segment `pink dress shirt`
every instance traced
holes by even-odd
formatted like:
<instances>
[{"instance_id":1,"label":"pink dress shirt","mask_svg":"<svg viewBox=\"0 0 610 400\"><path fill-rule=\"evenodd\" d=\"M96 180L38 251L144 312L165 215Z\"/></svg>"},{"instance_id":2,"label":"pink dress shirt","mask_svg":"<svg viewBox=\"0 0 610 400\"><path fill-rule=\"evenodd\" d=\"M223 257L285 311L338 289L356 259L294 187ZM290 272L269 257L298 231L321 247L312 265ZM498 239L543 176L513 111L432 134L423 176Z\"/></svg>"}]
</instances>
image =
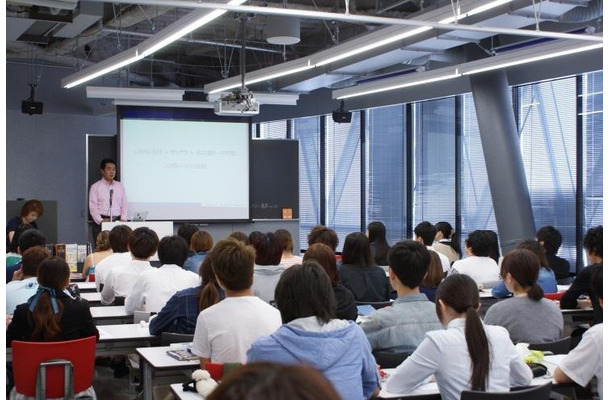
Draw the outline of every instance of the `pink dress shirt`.
<instances>
[{"instance_id":1,"label":"pink dress shirt","mask_svg":"<svg viewBox=\"0 0 610 400\"><path fill-rule=\"evenodd\" d=\"M96 224L101 224L102 219L102 215L111 216L109 215L120 217L121 220L127 220L127 200L124 186L119 182L114 180L110 183L104 179L100 179L90 187L89 196L89 209L92 217ZM110 210L110 190L113 190L112 203L112 210Z\"/></svg>"}]
</instances>

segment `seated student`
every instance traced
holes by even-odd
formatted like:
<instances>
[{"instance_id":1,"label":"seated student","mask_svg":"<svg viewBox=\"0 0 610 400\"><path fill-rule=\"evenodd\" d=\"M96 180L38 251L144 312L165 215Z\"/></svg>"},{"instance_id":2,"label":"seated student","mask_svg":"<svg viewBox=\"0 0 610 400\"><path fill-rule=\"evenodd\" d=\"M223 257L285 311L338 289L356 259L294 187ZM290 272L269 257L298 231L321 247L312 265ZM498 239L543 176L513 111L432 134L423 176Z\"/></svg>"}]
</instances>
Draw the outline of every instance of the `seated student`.
<instances>
[{"instance_id":1,"label":"seated student","mask_svg":"<svg viewBox=\"0 0 610 400\"><path fill-rule=\"evenodd\" d=\"M170 298L178 291L199 285L200 279L198 275L190 271L186 271L182 267L188 256L188 244L178 235L162 237L158 247L158 256L162 266L158 268L152 268L144 271L139 275L135 284L125 300L125 308L127 313L132 313L137 310L155 313L160 311Z\"/></svg>"},{"instance_id":2,"label":"seated student","mask_svg":"<svg viewBox=\"0 0 610 400\"><path fill-rule=\"evenodd\" d=\"M303 261L316 261L322 266L330 278L336 301L335 317L339 319L356 320L358 316L358 309L352 293L341 284L337 270L337 263L334 251L327 245L320 243L315 243L310 246L304 254Z\"/></svg>"},{"instance_id":3,"label":"seated student","mask_svg":"<svg viewBox=\"0 0 610 400\"><path fill-rule=\"evenodd\" d=\"M548 226L544 226L538 230L536 237L537 241L541 244L545 251L545 254L549 264L549 266L554 272L557 280L564 280L570 278L570 263L565 259L557 256L557 253L562 243L562 235L557 229L549 225Z\"/></svg>"},{"instance_id":4,"label":"seated student","mask_svg":"<svg viewBox=\"0 0 610 400\"><path fill-rule=\"evenodd\" d=\"M307 239L308 243L308 247L315 243L320 243L325 244L331 248L335 253L339 242L338 236L334 230L323 225L315 225L312 229L308 235ZM337 261L341 261L342 257L341 255L336 255Z\"/></svg>"},{"instance_id":5,"label":"seated student","mask_svg":"<svg viewBox=\"0 0 610 400\"><path fill-rule=\"evenodd\" d=\"M68 265L63 259L56 257L49 257L39 265L37 279L39 286L35 296L31 297L27 303L17 306L11 323L6 330L7 346L14 340L29 341L51 341L72 340L92 336L100 337L91 315L89 305L86 300L72 298L65 290L70 283L70 269Z\"/></svg>"},{"instance_id":6,"label":"seated student","mask_svg":"<svg viewBox=\"0 0 610 400\"><path fill-rule=\"evenodd\" d=\"M393 350L411 353L421 343L427 331L442 329L435 312L435 306L419 289L422 280L427 273L430 260L429 250L423 244L410 240L404 240L394 245L388 254L389 266L389 278L392 288L397 291L398 296L391 306L377 310L368 316L360 325L367 337L373 350Z\"/></svg>"},{"instance_id":7,"label":"seated student","mask_svg":"<svg viewBox=\"0 0 610 400\"><path fill-rule=\"evenodd\" d=\"M354 232L346 236L342 254L342 260L343 264L338 269L340 279L342 284L353 293L354 299L358 302L381 302L390 300L390 286L385 271L380 267L376 266L372 258L369 241L365 234L359 232Z\"/></svg>"},{"instance_id":8,"label":"seated student","mask_svg":"<svg viewBox=\"0 0 610 400\"><path fill-rule=\"evenodd\" d=\"M477 284L481 284L485 282L496 282L500 280L500 272L498 264L493 259L489 257L490 251L492 244L488 235L484 230L475 230L469 234L465 242L466 252L468 256L464 259L456 261L450 269L449 274L459 273L470 276Z\"/></svg>"},{"instance_id":9,"label":"seated student","mask_svg":"<svg viewBox=\"0 0 610 400\"><path fill-rule=\"evenodd\" d=\"M591 277L595 270L603 268L603 228L602 225L588 229L584 239L584 247L586 252L589 265L581 270L570 287L565 293L559 302L562 309L578 308L578 296L585 294L589 296L594 312L594 322L599 323L603 322L603 312L600 306L596 295L591 289Z\"/></svg>"},{"instance_id":10,"label":"seated student","mask_svg":"<svg viewBox=\"0 0 610 400\"><path fill-rule=\"evenodd\" d=\"M459 237L452 227L451 224L445 221L442 221L435 224L436 233L435 238L435 242L432 246L434 250L447 256L451 265L462 257L460 245L460 241Z\"/></svg>"},{"instance_id":11,"label":"seated student","mask_svg":"<svg viewBox=\"0 0 610 400\"><path fill-rule=\"evenodd\" d=\"M102 287L105 283L107 274L116 266L121 265L126 265L130 263L132 258L128 246L128 242L132 229L126 225L117 225L110 230L109 237L109 241L113 254L100 261L96 266L95 275L95 282L97 291L101 293Z\"/></svg>"},{"instance_id":12,"label":"seated student","mask_svg":"<svg viewBox=\"0 0 610 400\"><path fill-rule=\"evenodd\" d=\"M433 302L435 301L436 291L441 282L444 277L441 261L436 251L428 250L430 256L430 260L427 273L424 277L419 287L419 292L425 294L429 301Z\"/></svg>"},{"instance_id":13,"label":"seated student","mask_svg":"<svg viewBox=\"0 0 610 400\"><path fill-rule=\"evenodd\" d=\"M232 239L226 239L218 242L214 248L214 262L212 266L219 286L225 291L225 299L201 311L197 319L193 342L192 352L200 357L200 362L202 369L209 361L217 363L238 362L244 363L246 359L246 352L254 341L260 337L274 332L281 324L281 318L278 310L266 302L255 296L252 291L255 254L252 247Z\"/></svg>"},{"instance_id":14,"label":"seated student","mask_svg":"<svg viewBox=\"0 0 610 400\"><path fill-rule=\"evenodd\" d=\"M582 336L582 338L577 347L570 351L560 362L554 372L554 378L557 383L568 383L573 381L582 386L586 386L594 375L597 379L597 393L599 399L603 399L603 324L599 323L587 330ZM603 268L598 268L593 271L591 279L591 287L599 301L600 307L603 307Z\"/></svg>"},{"instance_id":15,"label":"seated student","mask_svg":"<svg viewBox=\"0 0 610 400\"><path fill-rule=\"evenodd\" d=\"M434 239L436 236L437 231L434 225L427 221L423 221L414 228L415 240L419 242L424 244L428 249L433 251L437 251L441 260L442 266L445 273L449 271L451 264L447 256L440 252L439 252L433 247Z\"/></svg>"},{"instance_id":16,"label":"seated student","mask_svg":"<svg viewBox=\"0 0 610 400\"><path fill-rule=\"evenodd\" d=\"M282 255L280 263L283 267L287 268L295 264L298 264L302 262L303 258L293 254L294 249L294 245L293 241L292 236L288 230L284 229L277 229L274 233L282 249Z\"/></svg>"},{"instance_id":17,"label":"seated student","mask_svg":"<svg viewBox=\"0 0 610 400\"><path fill-rule=\"evenodd\" d=\"M44 208L41 202L35 199L31 199L23 204L19 216L16 216L8 221L6 225L6 247L9 248L11 242L16 229L23 224L29 224L33 229L38 229L36 221L44 212Z\"/></svg>"},{"instance_id":18,"label":"seated student","mask_svg":"<svg viewBox=\"0 0 610 400\"><path fill-rule=\"evenodd\" d=\"M232 238L246 245L249 245L249 237L244 232L240 231L233 231L228 237L228 238Z\"/></svg>"},{"instance_id":19,"label":"seated student","mask_svg":"<svg viewBox=\"0 0 610 400\"><path fill-rule=\"evenodd\" d=\"M393 393L408 393L425 380L434 375L443 400L459 400L463 390L498 392L508 392L510 387L529 385L533 377L532 371L525 363L513 344L505 328L496 326L483 325L477 310L480 306L478 288L474 280L466 275L451 275L442 282L437 291L436 308L439 319L446 329L428 332L425 338L412 355L405 360L388 379L385 389Z\"/></svg>"},{"instance_id":20,"label":"seated student","mask_svg":"<svg viewBox=\"0 0 610 400\"><path fill-rule=\"evenodd\" d=\"M189 223L185 223L181 224L177 231L177 235L181 237L185 240L187 244L190 244L191 239L194 233L198 231L199 230L196 226Z\"/></svg>"},{"instance_id":21,"label":"seated student","mask_svg":"<svg viewBox=\"0 0 610 400\"><path fill-rule=\"evenodd\" d=\"M276 288L275 300L284 324L276 331L268 336L264 336L255 341L248 352L248 363L259 361L269 361L287 364L306 364L318 369L334 386L343 399L350 400L370 398L378 393L379 379L376 362L372 355L370 346L362 330L352 321L334 319L335 300L330 279L321 266L315 262L310 261L285 270Z\"/></svg>"},{"instance_id":22,"label":"seated student","mask_svg":"<svg viewBox=\"0 0 610 400\"><path fill-rule=\"evenodd\" d=\"M224 291L218 284L212 268L212 263L214 260L214 247L203 260L199 272L201 283L199 286L189 288L179 291L170 298L158 314L150 319L149 330L152 335L161 335L162 332L168 332L186 334L194 334L196 325L197 318L200 312L224 299L225 295Z\"/></svg>"},{"instance_id":23,"label":"seated student","mask_svg":"<svg viewBox=\"0 0 610 400\"><path fill-rule=\"evenodd\" d=\"M87 256L84 263L83 269L81 274L84 279L87 279L89 275L94 276L95 274L95 269L96 265L104 259L113 254L113 252L110 246L109 236L110 232L108 230L104 230L99 233L96 239L96 243L92 253Z\"/></svg>"},{"instance_id":24,"label":"seated student","mask_svg":"<svg viewBox=\"0 0 610 400\"><path fill-rule=\"evenodd\" d=\"M273 299L275 288L280 277L285 268L284 266L280 265L282 254L282 247L272 231L267 233L259 235L254 241L253 246L256 252L256 256L254 270L254 282L252 288L254 295L267 302L271 302Z\"/></svg>"},{"instance_id":25,"label":"seated student","mask_svg":"<svg viewBox=\"0 0 610 400\"><path fill-rule=\"evenodd\" d=\"M184 264L184 269L195 273L199 273L199 269L205 257L213 246L213 238L207 231L199 230L191 236L189 252L188 258Z\"/></svg>"},{"instance_id":26,"label":"seated student","mask_svg":"<svg viewBox=\"0 0 610 400\"><path fill-rule=\"evenodd\" d=\"M27 302L29 298L36 294L38 288L38 284L36 275L39 264L50 256L49 252L44 247L36 246L25 251L22 259L21 276L21 280L13 280L6 284L6 315L13 314L17 305L22 304Z\"/></svg>"},{"instance_id":27,"label":"seated student","mask_svg":"<svg viewBox=\"0 0 610 400\"><path fill-rule=\"evenodd\" d=\"M531 251L538 257L539 263L539 271L537 280L537 284L541 287L544 293L557 293L557 284L554 273L549 267L542 247L536 240L526 240L518 244L517 249L523 249ZM511 293L505 284L503 280L494 286L491 293L496 298L504 298L510 296Z\"/></svg>"},{"instance_id":28,"label":"seated student","mask_svg":"<svg viewBox=\"0 0 610 400\"><path fill-rule=\"evenodd\" d=\"M37 247L45 247L47 238L41 231L31 228L33 229L28 229L22 232L20 236L18 236L19 244L17 250L18 253L22 254L30 248ZM18 272L23 263L19 262L17 263L6 267L6 282L8 283L16 276L19 280L20 273Z\"/></svg>"},{"instance_id":29,"label":"seated student","mask_svg":"<svg viewBox=\"0 0 610 400\"><path fill-rule=\"evenodd\" d=\"M507 329L513 342L536 343L555 341L562 337L564 325L562 313L555 303L550 300L543 298L543 290L537 282L537 277L540 270L539 259L532 251L525 249L515 249L504 257L501 268L501 276L508 290L513 293L513 297L496 303L489 307L484 318L485 324L502 326Z\"/></svg>"},{"instance_id":30,"label":"seated student","mask_svg":"<svg viewBox=\"0 0 610 400\"><path fill-rule=\"evenodd\" d=\"M499 241L498 236L496 232L492 230L483 230L487 236L489 241L489 245L488 252L487 256L494 260L499 266L502 262L502 258L500 254Z\"/></svg>"},{"instance_id":31,"label":"seated student","mask_svg":"<svg viewBox=\"0 0 610 400\"><path fill-rule=\"evenodd\" d=\"M213 392L206 396L206 400L264 400L279 399L302 400L340 400L340 397L332 385L320 372L313 368L305 365L296 365L288 366L276 363L259 362L245 365L233 372L226 378L222 380Z\"/></svg>"},{"instance_id":32,"label":"seated student","mask_svg":"<svg viewBox=\"0 0 610 400\"><path fill-rule=\"evenodd\" d=\"M21 262L22 256L19 250L19 240L22 233L29 229L33 229L33 226L30 224L21 224L15 229L14 234L9 247L6 247L8 251L6 255L6 267L10 267Z\"/></svg>"},{"instance_id":33,"label":"seated student","mask_svg":"<svg viewBox=\"0 0 610 400\"><path fill-rule=\"evenodd\" d=\"M386 238L386 227L381 221L371 221L367 227L367 235L369 239L371 247L371 253L375 263L379 266L387 266L388 262L387 255L390 249L389 245Z\"/></svg>"},{"instance_id":34,"label":"seated student","mask_svg":"<svg viewBox=\"0 0 610 400\"><path fill-rule=\"evenodd\" d=\"M150 258L154 255L157 250L159 240L157 234L152 230L146 227L140 227L131 232L128 238L128 246L131 257L130 261L114 267L107 273L106 282L101 293L102 304L109 304L113 303L116 297L121 297L126 298L132 291L142 272L153 269L150 263Z\"/></svg>"}]
</instances>

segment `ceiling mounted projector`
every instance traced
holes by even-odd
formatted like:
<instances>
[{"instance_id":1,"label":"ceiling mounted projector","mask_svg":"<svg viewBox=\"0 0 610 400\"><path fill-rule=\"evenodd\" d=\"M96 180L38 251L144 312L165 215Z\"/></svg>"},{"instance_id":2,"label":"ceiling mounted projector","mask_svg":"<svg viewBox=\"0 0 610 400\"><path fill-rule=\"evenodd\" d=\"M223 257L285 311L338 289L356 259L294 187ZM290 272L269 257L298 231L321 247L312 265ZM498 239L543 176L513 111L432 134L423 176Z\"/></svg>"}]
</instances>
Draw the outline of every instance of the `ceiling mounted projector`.
<instances>
[{"instance_id":1,"label":"ceiling mounted projector","mask_svg":"<svg viewBox=\"0 0 610 400\"><path fill-rule=\"evenodd\" d=\"M247 89L241 89L221 98L214 103L214 114L221 116L250 116L259 114L260 110L260 104L253 96L251 92Z\"/></svg>"}]
</instances>

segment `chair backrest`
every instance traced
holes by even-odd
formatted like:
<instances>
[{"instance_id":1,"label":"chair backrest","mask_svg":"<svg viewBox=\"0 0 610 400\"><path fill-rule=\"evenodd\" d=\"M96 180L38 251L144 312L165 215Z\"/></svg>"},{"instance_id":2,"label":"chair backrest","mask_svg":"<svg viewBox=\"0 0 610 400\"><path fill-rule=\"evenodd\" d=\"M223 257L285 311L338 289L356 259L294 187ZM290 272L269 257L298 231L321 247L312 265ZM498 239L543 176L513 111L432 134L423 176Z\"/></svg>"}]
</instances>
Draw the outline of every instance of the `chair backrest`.
<instances>
[{"instance_id":1,"label":"chair backrest","mask_svg":"<svg viewBox=\"0 0 610 400\"><path fill-rule=\"evenodd\" d=\"M74 394L83 391L90 387L93 383L96 340L95 335L83 339L55 342L34 342L12 341L14 383L17 392L26 396L36 396L36 389L37 371L40 364L50 360L61 359L70 361L73 366ZM46 392L47 398L64 397L64 366L48 366L46 370Z\"/></svg>"},{"instance_id":2,"label":"chair backrest","mask_svg":"<svg viewBox=\"0 0 610 400\"><path fill-rule=\"evenodd\" d=\"M370 305L377 310L378 309L390 306L392 305L392 301L372 302L370 302L356 301L356 305Z\"/></svg>"},{"instance_id":3,"label":"chair backrest","mask_svg":"<svg viewBox=\"0 0 610 400\"><path fill-rule=\"evenodd\" d=\"M165 332L161 332L161 345L166 346L172 343L177 343L192 342L194 335L192 334L185 334Z\"/></svg>"},{"instance_id":4,"label":"chair backrest","mask_svg":"<svg viewBox=\"0 0 610 400\"><path fill-rule=\"evenodd\" d=\"M378 351L373 351L373 355L378 365L382 368L395 368L408 358L411 353L409 352L399 352L387 350L376 350Z\"/></svg>"},{"instance_id":5,"label":"chair backrest","mask_svg":"<svg viewBox=\"0 0 610 400\"><path fill-rule=\"evenodd\" d=\"M552 382L549 382L543 385L530 387L508 392L491 392L471 391L466 390L461 393L460 400L513 400L511 399L520 400L548 400L550 396Z\"/></svg>"},{"instance_id":6,"label":"chair backrest","mask_svg":"<svg viewBox=\"0 0 610 400\"><path fill-rule=\"evenodd\" d=\"M570 351L571 347L570 348L572 338L569 336L559 340L551 342L532 344L530 344L528 348L531 350L548 351L552 352L554 354L566 354Z\"/></svg>"}]
</instances>

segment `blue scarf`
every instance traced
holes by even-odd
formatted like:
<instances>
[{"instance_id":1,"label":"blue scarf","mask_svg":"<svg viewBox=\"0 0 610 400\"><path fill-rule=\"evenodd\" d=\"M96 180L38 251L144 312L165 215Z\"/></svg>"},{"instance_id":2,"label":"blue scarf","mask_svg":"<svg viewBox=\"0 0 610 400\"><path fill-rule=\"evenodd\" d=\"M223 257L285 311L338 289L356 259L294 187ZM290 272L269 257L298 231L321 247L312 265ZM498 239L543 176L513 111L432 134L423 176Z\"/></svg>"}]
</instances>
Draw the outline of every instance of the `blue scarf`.
<instances>
[{"instance_id":1,"label":"blue scarf","mask_svg":"<svg viewBox=\"0 0 610 400\"><path fill-rule=\"evenodd\" d=\"M46 292L50 295L51 303L54 314L58 314L59 310L56 297L56 291L55 289L39 285L39 286L35 295L31 297L28 301L29 305L29 310L33 312L35 307L38 302L40 297L43 292Z\"/></svg>"}]
</instances>

